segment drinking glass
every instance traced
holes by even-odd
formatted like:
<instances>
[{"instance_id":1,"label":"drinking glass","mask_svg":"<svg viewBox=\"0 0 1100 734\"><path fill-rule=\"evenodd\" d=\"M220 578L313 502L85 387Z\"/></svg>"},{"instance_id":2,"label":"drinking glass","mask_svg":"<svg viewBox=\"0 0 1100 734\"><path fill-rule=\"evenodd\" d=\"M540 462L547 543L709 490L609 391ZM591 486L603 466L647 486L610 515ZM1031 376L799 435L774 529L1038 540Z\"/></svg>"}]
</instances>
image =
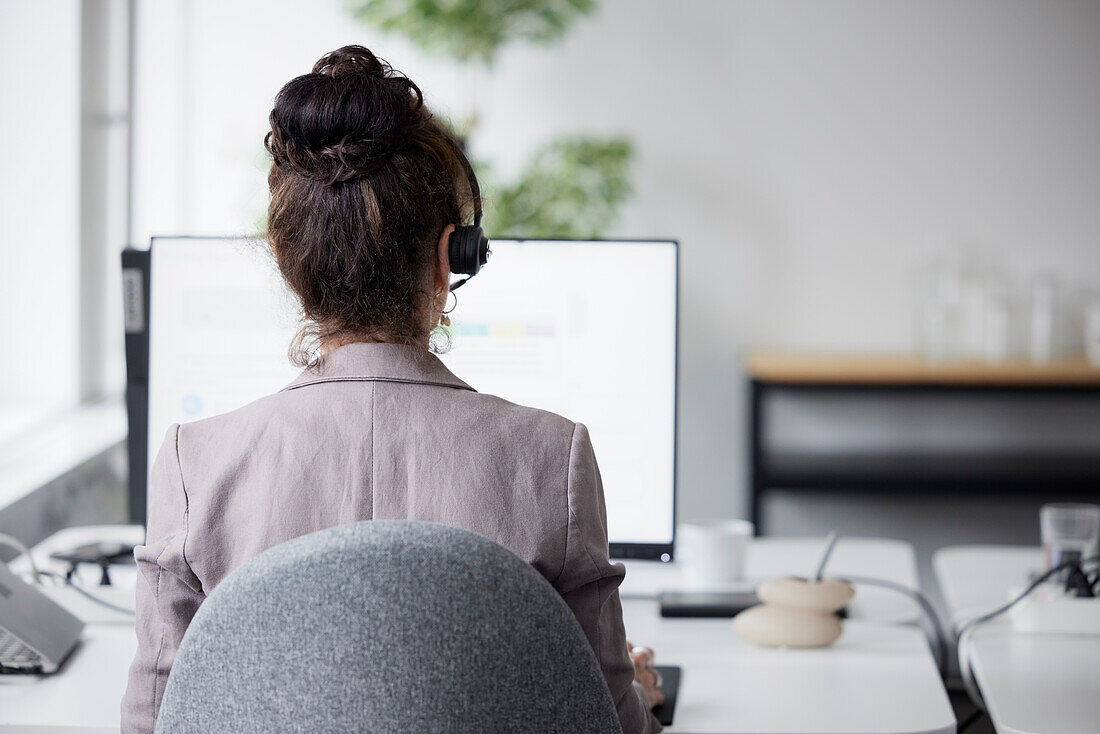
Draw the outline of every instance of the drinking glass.
<instances>
[{"instance_id":1,"label":"drinking glass","mask_svg":"<svg viewBox=\"0 0 1100 734\"><path fill-rule=\"evenodd\" d=\"M1047 568L1052 568L1066 562L1079 562L1095 557L1100 541L1100 506L1092 504L1061 503L1044 504L1040 510L1041 537Z\"/></svg>"}]
</instances>

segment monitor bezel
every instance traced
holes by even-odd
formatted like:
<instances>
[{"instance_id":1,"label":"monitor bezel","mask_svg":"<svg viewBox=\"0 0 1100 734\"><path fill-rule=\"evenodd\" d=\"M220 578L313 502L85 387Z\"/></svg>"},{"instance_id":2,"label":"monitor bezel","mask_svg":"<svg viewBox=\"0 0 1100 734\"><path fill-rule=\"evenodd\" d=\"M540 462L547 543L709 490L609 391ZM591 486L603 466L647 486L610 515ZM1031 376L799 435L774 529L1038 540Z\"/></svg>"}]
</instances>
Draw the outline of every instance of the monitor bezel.
<instances>
[{"instance_id":1,"label":"monitor bezel","mask_svg":"<svg viewBox=\"0 0 1100 734\"><path fill-rule=\"evenodd\" d=\"M675 544L678 503L679 441L680 422L679 417L680 318L681 309L680 284L680 244L676 238L553 238L505 236L491 237L490 249L493 241L562 243L655 244L671 245L674 253L674 335L673 436L672 532L669 543L645 543L609 542L609 556L614 559L652 560L670 563L675 557ZM177 236L159 235L150 238L145 288L146 304L145 336L143 340L144 360L148 370L144 398L144 444L141 455L147 456L149 451L148 398L147 388L151 377L150 348L152 336L151 306L152 296L153 256L157 240L251 240L262 239L262 235L181 235ZM145 512L148 487L148 470L137 476L131 470L130 483L131 522L144 521ZM134 469L135 463L131 456L130 467ZM130 451L137 447L131 442Z\"/></svg>"}]
</instances>

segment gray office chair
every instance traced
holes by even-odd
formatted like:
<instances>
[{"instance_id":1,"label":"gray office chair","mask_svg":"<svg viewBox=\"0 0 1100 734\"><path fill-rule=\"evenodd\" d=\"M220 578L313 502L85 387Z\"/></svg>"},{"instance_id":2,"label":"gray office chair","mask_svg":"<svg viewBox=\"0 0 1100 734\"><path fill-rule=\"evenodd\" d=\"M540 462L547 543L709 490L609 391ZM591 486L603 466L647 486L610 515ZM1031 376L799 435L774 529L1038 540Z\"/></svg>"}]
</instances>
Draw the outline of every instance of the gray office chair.
<instances>
[{"instance_id":1,"label":"gray office chair","mask_svg":"<svg viewBox=\"0 0 1100 734\"><path fill-rule=\"evenodd\" d=\"M615 707L593 651L571 611L549 583L529 565L494 542L466 531L426 522L377 520L336 527L298 538L264 552L228 576L204 602L186 632L169 677L156 728L158 732L588 732L621 732Z\"/></svg>"}]
</instances>

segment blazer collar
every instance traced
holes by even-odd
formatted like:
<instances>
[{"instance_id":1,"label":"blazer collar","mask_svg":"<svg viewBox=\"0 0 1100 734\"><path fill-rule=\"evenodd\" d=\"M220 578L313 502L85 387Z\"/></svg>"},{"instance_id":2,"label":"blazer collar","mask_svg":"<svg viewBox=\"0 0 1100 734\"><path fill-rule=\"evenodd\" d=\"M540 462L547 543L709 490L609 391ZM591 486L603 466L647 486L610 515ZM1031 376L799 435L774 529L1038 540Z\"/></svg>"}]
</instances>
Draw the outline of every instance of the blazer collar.
<instances>
[{"instance_id":1,"label":"blazer collar","mask_svg":"<svg viewBox=\"0 0 1100 734\"><path fill-rule=\"evenodd\" d=\"M381 343L352 343L340 347L327 353L314 365L308 368L296 379L282 390L289 390L318 383L344 381L376 381L397 382L443 386L474 391L472 387L458 378L433 354L417 347L405 345Z\"/></svg>"}]
</instances>

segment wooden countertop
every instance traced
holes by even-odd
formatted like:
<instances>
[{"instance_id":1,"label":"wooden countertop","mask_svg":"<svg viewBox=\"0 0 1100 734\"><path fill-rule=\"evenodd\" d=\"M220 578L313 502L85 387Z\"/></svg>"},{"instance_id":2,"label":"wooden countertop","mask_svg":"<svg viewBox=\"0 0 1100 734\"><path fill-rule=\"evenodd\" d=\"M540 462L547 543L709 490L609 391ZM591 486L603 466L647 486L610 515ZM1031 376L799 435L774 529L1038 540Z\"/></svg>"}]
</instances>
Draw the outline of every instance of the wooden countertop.
<instances>
[{"instance_id":1,"label":"wooden countertop","mask_svg":"<svg viewBox=\"0 0 1100 734\"><path fill-rule=\"evenodd\" d=\"M1040 365L1020 361L1000 363L950 361L934 362L912 357L897 357L878 355L851 355L803 354L776 352L758 352L750 355L747 361L747 372L752 379L764 382L802 384L951 385L1034 386L1038 387L1093 386L1100 388L1100 368L1082 359L1061 361Z\"/></svg>"}]
</instances>

